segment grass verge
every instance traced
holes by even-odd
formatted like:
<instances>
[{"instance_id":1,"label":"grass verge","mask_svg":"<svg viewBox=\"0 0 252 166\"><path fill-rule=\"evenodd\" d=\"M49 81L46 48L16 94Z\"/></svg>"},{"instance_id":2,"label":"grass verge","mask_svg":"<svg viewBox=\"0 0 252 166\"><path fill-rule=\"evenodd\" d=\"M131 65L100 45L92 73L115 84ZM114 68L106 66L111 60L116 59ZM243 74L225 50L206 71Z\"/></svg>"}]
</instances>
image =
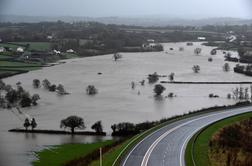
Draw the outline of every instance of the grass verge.
<instances>
[{"instance_id":1,"label":"grass verge","mask_svg":"<svg viewBox=\"0 0 252 166\"><path fill-rule=\"evenodd\" d=\"M208 156L208 152L209 148L208 143L211 138L213 134L222 128L240 121L247 119L252 116L252 112L248 112L250 113L246 113L228 118L225 119L217 122L206 127L205 128L198 132L192 137L188 143L185 154L185 158L186 164L188 166L192 166L196 165L199 166L203 165L206 166L210 166L210 164Z\"/></svg>"},{"instance_id":2,"label":"grass verge","mask_svg":"<svg viewBox=\"0 0 252 166\"><path fill-rule=\"evenodd\" d=\"M53 146L39 152L35 152L38 159L39 160L32 162L33 166L60 166L64 165L64 163L70 160L81 157L93 152L95 150L99 148L113 143L112 139L107 141L89 144L67 144L55 146Z\"/></svg>"}]
</instances>

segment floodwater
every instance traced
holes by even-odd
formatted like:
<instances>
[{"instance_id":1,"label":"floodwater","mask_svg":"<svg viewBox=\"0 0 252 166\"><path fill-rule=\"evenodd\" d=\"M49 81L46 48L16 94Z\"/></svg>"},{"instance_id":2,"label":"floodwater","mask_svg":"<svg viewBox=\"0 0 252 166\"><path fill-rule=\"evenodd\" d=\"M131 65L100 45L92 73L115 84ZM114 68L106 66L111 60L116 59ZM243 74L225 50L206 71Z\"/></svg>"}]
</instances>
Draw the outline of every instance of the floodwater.
<instances>
[{"instance_id":1,"label":"floodwater","mask_svg":"<svg viewBox=\"0 0 252 166\"><path fill-rule=\"evenodd\" d=\"M194 46L186 46L186 43L164 43L165 52L137 53L122 53L123 58L116 62L112 60L112 55L108 55L78 59L66 60L66 63L57 66L51 67L4 79L5 82L14 86L16 82L21 82L23 87L31 93L38 93L41 98L38 106L24 109L21 110L30 116L36 118L38 124L38 128L45 129L59 129L60 120L70 115L77 115L83 117L88 131L95 121L102 120L103 125L106 132L111 133L110 127L113 123L124 122L139 122L155 120L185 113L202 108L218 105L232 104L237 102L226 98L227 94L231 92L237 85L188 85L162 84L167 88L163 95L164 97L171 91L177 96L171 99L167 98L157 100L153 96L153 85L148 84L146 78L148 74L156 72L161 75L167 75L174 71L176 81L251 81L251 78L243 75L237 74L232 71L228 72L223 72L222 67L225 62L222 51L218 51L218 55L209 55L213 47L202 46L201 43L194 43ZM71 136L35 134L8 133L7 130L13 128L22 127L24 117L14 111L4 110L0 112L0 128L1 132L0 141L0 155L8 165L26 165L34 159L32 152L40 149L45 146L73 142L92 142L103 139L110 139L110 137L103 138L87 136L76 136L72 138ZM32 83L33 78L42 80L46 78L52 83L57 84L62 83L70 94L65 96L59 96L55 93L49 92L42 88L33 90ZM99 92L94 96L90 96L86 95L85 90L88 85L95 85ZM199 74L193 73L192 68L193 65L200 65L201 69ZM203 48L201 55L194 55L193 49L197 47ZM220 98L211 99L207 97L211 93L218 94ZM135 89L131 89L131 82L133 81L138 83ZM144 79L146 80L145 86L141 86L138 82ZM184 47L184 51L178 51L180 46ZM208 62L209 57L213 57L213 62ZM231 69L236 63L230 63ZM168 80L165 77L159 80ZM175 50L170 50L171 46ZM103 74L98 75L99 71Z\"/></svg>"}]
</instances>

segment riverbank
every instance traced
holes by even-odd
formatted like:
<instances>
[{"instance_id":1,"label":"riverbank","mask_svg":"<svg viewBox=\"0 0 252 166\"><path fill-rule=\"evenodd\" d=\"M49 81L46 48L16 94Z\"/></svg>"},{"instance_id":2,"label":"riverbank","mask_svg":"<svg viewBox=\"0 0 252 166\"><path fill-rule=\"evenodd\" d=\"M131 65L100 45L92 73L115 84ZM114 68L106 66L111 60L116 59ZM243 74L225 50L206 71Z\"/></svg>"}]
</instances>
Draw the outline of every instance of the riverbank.
<instances>
[{"instance_id":1,"label":"riverbank","mask_svg":"<svg viewBox=\"0 0 252 166\"><path fill-rule=\"evenodd\" d=\"M73 134L72 133L68 131L54 130L37 130L39 129L33 130L17 129L10 129L9 132L25 133L32 133L47 134L57 134L72 135L86 135L101 136L106 136L106 132L102 132L98 133L90 131L86 131L82 132L78 131Z\"/></svg>"}]
</instances>

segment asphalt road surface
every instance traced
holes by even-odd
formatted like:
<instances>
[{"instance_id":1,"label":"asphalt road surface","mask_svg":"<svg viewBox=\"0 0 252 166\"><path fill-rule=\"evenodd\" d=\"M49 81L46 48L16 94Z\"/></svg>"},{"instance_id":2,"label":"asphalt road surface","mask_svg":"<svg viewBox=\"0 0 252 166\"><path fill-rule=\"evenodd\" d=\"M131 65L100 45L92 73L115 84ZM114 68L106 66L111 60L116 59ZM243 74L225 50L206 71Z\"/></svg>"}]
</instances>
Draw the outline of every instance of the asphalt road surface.
<instances>
[{"instance_id":1,"label":"asphalt road surface","mask_svg":"<svg viewBox=\"0 0 252 166\"><path fill-rule=\"evenodd\" d=\"M242 107L244 108L239 108L219 111L217 112L208 113L188 118L169 124L162 128L156 131L148 136L131 149L131 150L125 157L121 164L123 166L185 166L184 158L186 146L191 137L198 131L204 127L219 120L235 115L243 113L252 111L252 107Z\"/></svg>"}]
</instances>

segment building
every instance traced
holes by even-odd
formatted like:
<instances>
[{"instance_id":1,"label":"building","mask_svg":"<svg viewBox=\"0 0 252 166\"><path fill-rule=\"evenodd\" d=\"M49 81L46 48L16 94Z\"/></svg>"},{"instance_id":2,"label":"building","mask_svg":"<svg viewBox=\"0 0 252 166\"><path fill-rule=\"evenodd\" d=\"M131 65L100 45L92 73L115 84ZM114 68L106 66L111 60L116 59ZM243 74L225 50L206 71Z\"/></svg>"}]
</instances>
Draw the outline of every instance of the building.
<instances>
[{"instance_id":1,"label":"building","mask_svg":"<svg viewBox=\"0 0 252 166\"><path fill-rule=\"evenodd\" d=\"M20 47L19 46L16 50L17 52L22 53L24 52L24 48Z\"/></svg>"},{"instance_id":2,"label":"building","mask_svg":"<svg viewBox=\"0 0 252 166\"><path fill-rule=\"evenodd\" d=\"M76 52L72 49L70 49L65 52L69 53L74 53Z\"/></svg>"},{"instance_id":3,"label":"building","mask_svg":"<svg viewBox=\"0 0 252 166\"><path fill-rule=\"evenodd\" d=\"M198 37L197 39L200 41L205 41L206 39L206 37Z\"/></svg>"},{"instance_id":4,"label":"building","mask_svg":"<svg viewBox=\"0 0 252 166\"><path fill-rule=\"evenodd\" d=\"M227 37L228 42L232 43L233 42L237 40L237 37L235 35L231 35Z\"/></svg>"},{"instance_id":5,"label":"building","mask_svg":"<svg viewBox=\"0 0 252 166\"><path fill-rule=\"evenodd\" d=\"M0 47L0 53L5 52L7 50L3 47Z\"/></svg>"},{"instance_id":6,"label":"building","mask_svg":"<svg viewBox=\"0 0 252 166\"><path fill-rule=\"evenodd\" d=\"M153 43L145 43L147 44L143 44L142 47L145 48L153 48L157 46L159 44Z\"/></svg>"},{"instance_id":7,"label":"building","mask_svg":"<svg viewBox=\"0 0 252 166\"><path fill-rule=\"evenodd\" d=\"M48 40L52 40L53 38L53 36L49 35L47 37Z\"/></svg>"},{"instance_id":8,"label":"building","mask_svg":"<svg viewBox=\"0 0 252 166\"><path fill-rule=\"evenodd\" d=\"M53 50L53 53L57 55L61 54L61 51L55 50Z\"/></svg>"},{"instance_id":9,"label":"building","mask_svg":"<svg viewBox=\"0 0 252 166\"><path fill-rule=\"evenodd\" d=\"M148 39L147 42L150 43L155 43L155 40L153 39Z\"/></svg>"}]
</instances>

